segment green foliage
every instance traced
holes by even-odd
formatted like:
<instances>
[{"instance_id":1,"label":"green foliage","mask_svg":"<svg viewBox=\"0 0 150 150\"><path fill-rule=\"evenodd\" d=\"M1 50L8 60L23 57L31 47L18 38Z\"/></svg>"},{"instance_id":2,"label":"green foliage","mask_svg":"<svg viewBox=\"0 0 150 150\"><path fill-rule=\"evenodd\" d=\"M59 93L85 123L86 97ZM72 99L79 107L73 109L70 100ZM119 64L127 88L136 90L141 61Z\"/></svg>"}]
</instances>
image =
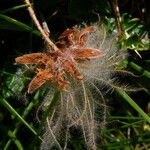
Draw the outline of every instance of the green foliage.
<instances>
[{"instance_id":1,"label":"green foliage","mask_svg":"<svg viewBox=\"0 0 150 150\"><path fill-rule=\"evenodd\" d=\"M122 18L123 25L122 23L124 34L121 41L122 43L123 48L133 50L141 51L145 50L149 50L150 45L148 37L148 31L146 31L144 25L140 20L139 18L133 18L129 16L127 15L129 14L123 14L121 18Z\"/></svg>"},{"instance_id":2,"label":"green foliage","mask_svg":"<svg viewBox=\"0 0 150 150\"><path fill-rule=\"evenodd\" d=\"M1 53L0 90L0 148L5 150L14 149L22 150L25 149L39 149L41 141L41 124L45 122L47 115L52 112L54 106L56 105L60 95L59 91L56 91L51 104L45 114L41 123L37 123L36 113L47 90L41 88L36 93L29 95L26 93L28 84L31 79L27 72L24 73L24 69L19 69L19 66L13 65L15 57L16 57L22 53L28 53L28 50L35 51L34 48L39 48L43 46L39 41L41 37L39 31L34 27L26 9L29 5L23 4L11 3L6 1L0 3L0 29L0 40L2 47L0 49L4 54ZM143 149L148 150L150 147L150 142L149 138L150 134L150 119L149 115L150 111L149 104L150 75L149 50L150 45L149 40L149 33L145 19L139 16L143 9L147 9L143 1L137 2L143 6L139 11L139 7L134 6L137 13L132 13L132 10L129 10L127 1L123 4L119 1L122 31L119 41L119 44L125 49L129 51L131 57L123 62L119 67L131 71L140 76L124 81L127 83L133 82L138 88L142 88L146 90L128 94L124 91L117 89L111 96L114 101L111 100L110 104L111 110L107 120L108 120L108 126L101 130L102 135L98 150L108 150L118 149L131 150ZM50 28L51 33L50 36L56 40L58 37L58 33L60 33L66 28L76 24L100 21L104 22L109 31L113 33L117 31L116 25L115 14L109 1L74 0L64 1L46 1L39 2L35 2L35 7L38 14L41 11ZM69 145L70 149L80 150L85 149L82 137L74 135L70 138ZM17 47L23 48L32 43L34 50L30 49L23 51ZM134 51L139 51L142 58L141 60ZM148 14L142 14L146 17ZM98 20L98 16L100 16L100 20ZM14 46L12 43L15 41Z\"/></svg>"}]
</instances>

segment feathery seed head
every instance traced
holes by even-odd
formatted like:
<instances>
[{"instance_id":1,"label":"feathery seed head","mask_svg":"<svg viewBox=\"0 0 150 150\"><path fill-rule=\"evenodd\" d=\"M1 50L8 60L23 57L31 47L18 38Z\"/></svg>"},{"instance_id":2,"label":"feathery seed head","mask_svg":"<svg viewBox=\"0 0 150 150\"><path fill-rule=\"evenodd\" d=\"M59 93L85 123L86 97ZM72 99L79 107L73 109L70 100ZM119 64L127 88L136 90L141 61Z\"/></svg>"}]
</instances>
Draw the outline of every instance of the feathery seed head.
<instances>
[{"instance_id":1,"label":"feathery seed head","mask_svg":"<svg viewBox=\"0 0 150 150\"><path fill-rule=\"evenodd\" d=\"M103 26L99 26L98 24L93 24L92 26L83 28L76 27L70 30L66 30L60 37L60 41L56 44L60 47L65 47L64 43L68 46L66 51L64 52L66 57L70 57L69 53L75 50L78 57L77 59L73 59L77 62L76 68L81 75L83 76L82 80L78 80L69 76L68 80L70 84L67 90L62 92L59 100L57 106L55 106L55 110L53 111L53 115L49 117L47 125L45 129L44 141L41 146L41 150L46 150L54 148L62 149L66 149L67 145L67 141L71 135L69 131L73 126L73 128L80 127L82 130L83 136L88 149L96 150L97 142L100 138L100 134L99 130L102 129L106 122L107 110L105 94L103 88L104 87L108 88L108 90L115 87L115 83L116 79L112 75L115 68L126 56L126 55L123 51L118 49L116 44L117 38L108 34ZM45 98L45 103L51 103L52 98L49 96L53 94L52 89ZM94 54L98 52L102 54L100 57ZM63 141L59 140L63 138ZM72 35L73 31L75 33Z\"/></svg>"}]
</instances>

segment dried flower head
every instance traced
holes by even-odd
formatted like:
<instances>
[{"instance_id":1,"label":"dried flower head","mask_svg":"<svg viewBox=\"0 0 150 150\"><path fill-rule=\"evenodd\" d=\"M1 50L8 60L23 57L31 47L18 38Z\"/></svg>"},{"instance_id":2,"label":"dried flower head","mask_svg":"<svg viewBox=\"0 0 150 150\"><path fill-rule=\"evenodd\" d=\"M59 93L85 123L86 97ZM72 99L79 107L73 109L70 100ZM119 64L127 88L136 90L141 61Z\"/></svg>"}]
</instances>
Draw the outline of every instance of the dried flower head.
<instances>
[{"instance_id":1,"label":"dried flower head","mask_svg":"<svg viewBox=\"0 0 150 150\"><path fill-rule=\"evenodd\" d=\"M36 75L33 79L29 85L28 89L28 93L32 93L33 92L47 81L50 80L55 83L58 87L62 89L66 89L68 87L69 83L67 79L67 73L71 76L79 80L83 80L83 76L78 70L79 65L80 61L84 61L96 58L97 57L102 57L104 54L100 50L88 47L87 47L86 43L87 39L87 35L88 33L93 31L94 27L90 26L85 28L80 31L75 28L65 30L61 35L59 38L59 40L56 44L59 49L59 51L50 52L44 53L37 53L27 54L16 58L16 63L25 64L40 64L45 66L43 67L37 67L36 71Z\"/></svg>"}]
</instances>

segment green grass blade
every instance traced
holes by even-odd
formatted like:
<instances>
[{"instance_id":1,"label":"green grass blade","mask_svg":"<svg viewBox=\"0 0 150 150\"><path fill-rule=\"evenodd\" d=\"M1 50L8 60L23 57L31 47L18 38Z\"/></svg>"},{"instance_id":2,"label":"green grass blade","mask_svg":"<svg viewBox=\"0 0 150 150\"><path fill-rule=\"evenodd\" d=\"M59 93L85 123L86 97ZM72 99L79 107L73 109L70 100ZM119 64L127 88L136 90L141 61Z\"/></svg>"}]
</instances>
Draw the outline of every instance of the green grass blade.
<instances>
[{"instance_id":1,"label":"green grass blade","mask_svg":"<svg viewBox=\"0 0 150 150\"><path fill-rule=\"evenodd\" d=\"M139 117L129 116L125 117L127 116L109 116L108 119L112 119L112 120L116 119L119 120L117 119L122 120L142 120L143 118L144 117Z\"/></svg>"},{"instance_id":2,"label":"green grass blade","mask_svg":"<svg viewBox=\"0 0 150 150\"><path fill-rule=\"evenodd\" d=\"M5 29L6 29L6 26L8 30L10 26L10 29L12 29L12 24L14 29L15 30L19 30L31 32L36 35L39 36L41 35L39 31L33 29L29 26L17 20L2 14L0 14L0 17L3 21L4 19L4 22L0 22L0 28Z\"/></svg>"},{"instance_id":3,"label":"green grass blade","mask_svg":"<svg viewBox=\"0 0 150 150\"><path fill-rule=\"evenodd\" d=\"M12 114L18 118L18 120L22 122L34 135L38 136L37 132L24 120L12 106L7 102L4 98L0 97L0 103Z\"/></svg>"},{"instance_id":4,"label":"green grass blade","mask_svg":"<svg viewBox=\"0 0 150 150\"><path fill-rule=\"evenodd\" d=\"M33 107L34 105L35 104L31 101L24 111L22 117L23 118L25 119L26 117L29 113ZM19 122L17 122L15 129L12 131L11 131L15 136L18 131L22 123L20 120ZM11 142L12 142L11 138L10 141L9 139L5 146L5 149L9 148Z\"/></svg>"},{"instance_id":5,"label":"green grass blade","mask_svg":"<svg viewBox=\"0 0 150 150\"><path fill-rule=\"evenodd\" d=\"M10 131L8 131L8 134L14 142L16 146L18 149L19 150L23 150L23 147L20 141L19 141L14 133ZM9 147L5 147L4 150L7 150L8 148Z\"/></svg>"},{"instance_id":6,"label":"green grass blade","mask_svg":"<svg viewBox=\"0 0 150 150\"><path fill-rule=\"evenodd\" d=\"M35 103L37 103L39 95L40 94L39 91L35 94L34 98L25 109L23 113L22 118L25 119L32 109ZM15 125L15 129L12 131L11 131L15 136L16 134L17 133L19 129L22 124L22 122L20 121L16 123L18 124ZM8 149L12 141L13 140L9 139L4 148L6 150Z\"/></svg>"},{"instance_id":7,"label":"green grass blade","mask_svg":"<svg viewBox=\"0 0 150 150\"><path fill-rule=\"evenodd\" d=\"M129 65L135 70L141 73L142 73L142 75L148 78L150 78L150 72L144 69L140 66L133 62L129 62Z\"/></svg>"},{"instance_id":8,"label":"green grass blade","mask_svg":"<svg viewBox=\"0 0 150 150\"><path fill-rule=\"evenodd\" d=\"M132 97L128 97L130 96L124 91L120 89L116 89L116 92L120 95L134 108L144 119L150 123L150 118L136 103L130 98Z\"/></svg>"},{"instance_id":9,"label":"green grass blade","mask_svg":"<svg viewBox=\"0 0 150 150\"><path fill-rule=\"evenodd\" d=\"M9 8L4 10L0 11L0 13L4 13L2 14L9 12L20 9L25 8L31 5L27 4L22 4L24 5L20 5Z\"/></svg>"}]
</instances>

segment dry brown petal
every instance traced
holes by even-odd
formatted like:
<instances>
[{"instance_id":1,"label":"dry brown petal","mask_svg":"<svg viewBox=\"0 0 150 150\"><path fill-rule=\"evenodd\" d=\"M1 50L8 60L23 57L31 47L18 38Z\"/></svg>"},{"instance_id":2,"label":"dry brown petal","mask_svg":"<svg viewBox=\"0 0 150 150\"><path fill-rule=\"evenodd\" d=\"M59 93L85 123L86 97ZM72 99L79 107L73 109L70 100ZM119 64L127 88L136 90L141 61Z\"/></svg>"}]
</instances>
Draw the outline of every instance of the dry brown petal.
<instances>
[{"instance_id":1,"label":"dry brown petal","mask_svg":"<svg viewBox=\"0 0 150 150\"><path fill-rule=\"evenodd\" d=\"M48 60L50 60L50 58L47 53L31 53L33 54L28 54L18 57L15 59L16 63L21 64L43 64Z\"/></svg>"},{"instance_id":2,"label":"dry brown petal","mask_svg":"<svg viewBox=\"0 0 150 150\"><path fill-rule=\"evenodd\" d=\"M39 72L37 74L30 83L28 89L28 93L32 93L47 81L52 79L53 76L49 70L46 70L38 69Z\"/></svg>"},{"instance_id":3,"label":"dry brown petal","mask_svg":"<svg viewBox=\"0 0 150 150\"><path fill-rule=\"evenodd\" d=\"M78 40L79 44L78 42L79 46L81 46L83 47L85 45L86 39L85 34L86 34L93 31L94 30L93 26L89 26L91 27L86 27L85 29L81 30L81 31L78 36Z\"/></svg>"},{"instance_id":4,"label":"dry brown petal","mask_svg":"<svg viewBox=\"0 0 150 150\"><path fill-rule=\"evenodd\" d=\"M82 49L76 49L72 50L72 52L74 56L74 57L76 60L81 59L94 59L95 58L104 56L104 53L102 51L95 49L86 48Z\"/></svg>"}]
</instances>

